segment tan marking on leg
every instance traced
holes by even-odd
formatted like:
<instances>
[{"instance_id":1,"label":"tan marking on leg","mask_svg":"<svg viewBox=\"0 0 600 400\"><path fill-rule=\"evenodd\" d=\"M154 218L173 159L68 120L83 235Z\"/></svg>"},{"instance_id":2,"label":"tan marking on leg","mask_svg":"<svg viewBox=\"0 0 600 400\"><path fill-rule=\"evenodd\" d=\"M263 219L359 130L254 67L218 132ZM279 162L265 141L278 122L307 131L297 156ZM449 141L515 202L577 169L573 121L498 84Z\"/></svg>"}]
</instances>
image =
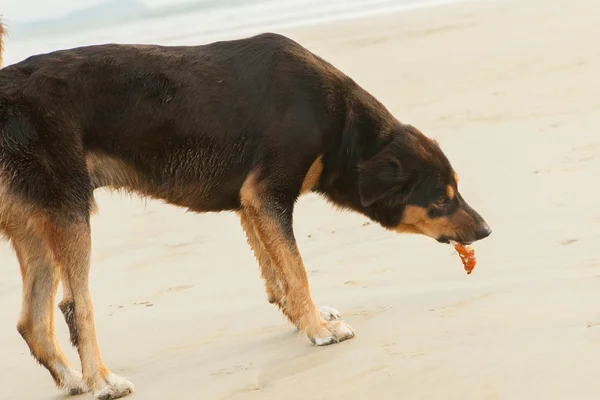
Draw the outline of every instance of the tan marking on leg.
<instances>
[{"instance_id":1,"label":"tan marking on leg","mask_svg":"<svg viewBox=\"0 0 600 400\"><path fill-rule=\"evenodd\" d=\"M45 238L45 234L48 224L48 219L40 214L21 214L9 216L3 212L4 221L0 223L0 227L11 241L19 261L22 278L22 305L17 329L27 344L34 358L49 371L57 386L67 395L74 395L84 393L88 390L82 379L81 374L73 369L64 355L57 342L54 327L54 301L59 282L59 268L53 261L51 252ZM20 208L22 212L33 210L15 201L11 205L12 210ZM6 212L9 207L4 207L2 211Z\"/></svg>"},{"instance_id":2,"label":"tan marking on leg","mask_svg":"<svg viewBox=\"0 0 600 400\"><path fill-rule=\"evenodd\" d=\"M293 324L308 335L311 340L320 345L333 343L354 337L352 329L341 321L332 321L328 322L323 319L311 298L307 274L300 254L296 244L286 231L292 227L287 225L292 221L285 221L283 217L277 217L273 211L277 206L269 203L269 199L265 189L256 180L256 176L252 173L243 185L240 194L243 209L255 229L257 237L270 259L278 277L286 283L284 313Z\"/></svg>"},{"instance_id":3,"label":"tan marking on leg","mask_svg":"<svg viewBox=\"0 0 600 400\"><path fill-rule=\"evenodd\" d=\"M453 175L455 182L455 183L458 188L458 181L459 183L458 177L456 173L453 174Z\"/></svg>"},{"instance_id":4,"label":"tan marking on leg","mask_svg":"<svg viewBox=\"0 0 600 400\"><path fill-rule=\"evenodd\" d=\"M319 156L313 163L309 169L304 179L301 187L300 194L303 194L312 191L319 183L323 168L322 160L322 156Z\"/></svg>"},{"instance_id":5,"label":"tan marking on leg","mask_svg":"<svg viewBox=\"0 0 600 400\"><path fill-rule=\"evenodd\" d=\"M88 289L91 241L89 227L86 223L81 222L73 226L53 227L50 236L56 260L60 265L65 295L61 304L69 302L73 304L73 320L69 327L71 332L71 341L77 348L80 355L84 376L93 391L98 384L98 380L106 378L109 372L104 366L102 362L96 340L92 301Z\"/></svg>"},{"instance_id":6,"label":"tan marking on leg","mask_svg":"<svg viewBox=\"0 0 600 400\"><path fill-rule=\"evenodd\" d=\"M89 223L82 221L65 226L52 225L49 234L49 239L57 262L60 266L64 290L65 294L61 303L61 309L65 312L65 316L71 332L71 340L76 346L79 352L84 380L96 398L116 398L124 396L133 391L133 385L129 382L112 374L105 366L101 357L97 342L93 306L88 287L90 263L91 241Z\"/></svg>"},{"instance_id":7,"label":"tan marking on leg","mask_svg":"<svg viewBox=\"0 0 600 400\"><path fill-rule=\"evenodd\" d=\"M296 249L287 243L285 236L276 222L253 209L245 208L246 212L257 228L258 237L275 266L276 274L283 277L287 287L285 295L285 313L292 323L311 337L318 336L322 328L322 321L310 295L308 281L302 260Z\"/></svg>"},{"instance_id":8,"label":"tan marking on leg","mask_svg":"<svg viewBox=\"0 0 600 400\"><path fill-rule=\"evenodd\" d=\"M261 270L261 275L264 280L269 302L275 304L281 308L285 290L285 283L278 278L276 271L268 254L264 248L252 223L244 211L240 211L239 214L241 224L246 234L248 243L253 251Z\"/></svg>"}]
</instances>

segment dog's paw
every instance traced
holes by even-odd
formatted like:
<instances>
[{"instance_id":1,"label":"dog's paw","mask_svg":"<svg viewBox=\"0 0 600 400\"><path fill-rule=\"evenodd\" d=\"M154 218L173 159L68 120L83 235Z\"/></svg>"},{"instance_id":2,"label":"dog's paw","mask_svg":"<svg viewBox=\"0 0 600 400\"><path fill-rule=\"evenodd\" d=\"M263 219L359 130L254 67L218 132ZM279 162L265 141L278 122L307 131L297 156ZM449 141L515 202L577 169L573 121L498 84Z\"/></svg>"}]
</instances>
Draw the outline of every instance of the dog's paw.
<instances>
[{"instance_id":1,"label":"dog's paw","mask_svg":"<svg viewBox=\"0 0 600 400\"><path fill-rule=\"evenodd\" d=\"M346 323L342 321L328 321L324 326L324 328L319 335L311 338L310 339L315 345L319 346L323 346L341 342L353 338L355 335L354 330Z\"/></svg>"},{"instance_id":2,"label":"dog's paw","mask_svg":"<svg viewBox=\"0 0 600 400\"><path fill-rule=\"evenodd\" d=\"M70 368L66 369L63 372L61 377L62 383L60 387L61 391L64 396L74 396L89 392L89 389L84 381L81 373L77 371Z\"/></svg>"},{"instance_id":3,"label":"dog's paw","mask_svg":"<svg viewBox=\"0 0 600 400\"><path fill-rule=\"evenodd\" d=\"M326 306L319 306L318 310L322 318L326 321L331 321L336 320L341 318L339 311L334 308L324 305Z\"/></svg>"},{"instance_id":4,"label":"dog's paw","mask_svg":"<svg viewBox=\"0 0 600 400\"><path fill-rule=\"evenodd\" d=\"M95 399L102 400L107 400L116 399L124 397L128 395L134 391L134 386L131 382L126 379L112 373L111 372L105 380L104 385L97 390L95 390L93 394Z\"/></svg>"}]
</instances>

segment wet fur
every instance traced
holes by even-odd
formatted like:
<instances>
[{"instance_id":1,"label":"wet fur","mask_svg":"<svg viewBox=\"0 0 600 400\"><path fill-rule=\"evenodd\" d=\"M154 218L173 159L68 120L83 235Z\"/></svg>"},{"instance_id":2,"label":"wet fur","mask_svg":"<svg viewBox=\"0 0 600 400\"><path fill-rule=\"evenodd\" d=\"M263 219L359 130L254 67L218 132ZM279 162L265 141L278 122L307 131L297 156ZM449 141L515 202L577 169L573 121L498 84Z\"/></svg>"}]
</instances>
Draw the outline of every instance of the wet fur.
<instances>
[{"instance_id":1,"label":"wet fur","mask_svg":"<svg viewBox=\"0 0 600 400\"><path fill-rule=\"evenodd\" d=\"M108 187L160 199L195 212L236 211L262 272L269 301L279 307L287 318L317 344L327 344L353 337L351 329L338 321L324 321L313 303L304 266L293 232L293 208L300 194L316 191L337 206L362 213L388 229L429 235L439 240L473 241L483 220L460 196L454 171L438 145L411 126L397 121L381 103L339 70L290 39L276 34L264 34L249 38L192 47L168 47L152 45L97 45L37 55L0 70L0 231L10 239L20 260L24 288L19 329L35 358L49 370L57 385L75 393L86 386L100 398L120 397L132 391L134 386L110 373L101 360L96 340L92 303L87 289L90 255L90 213L95 210L94 189ZM60 306L69 327L72 344L78 349L83 368L83 382L71 388L75 375L55 340L53 327L53 299L60 281L65 289ZM435 201L446 194L449 203L441 206Z\"/></svg>"}]
</instances>

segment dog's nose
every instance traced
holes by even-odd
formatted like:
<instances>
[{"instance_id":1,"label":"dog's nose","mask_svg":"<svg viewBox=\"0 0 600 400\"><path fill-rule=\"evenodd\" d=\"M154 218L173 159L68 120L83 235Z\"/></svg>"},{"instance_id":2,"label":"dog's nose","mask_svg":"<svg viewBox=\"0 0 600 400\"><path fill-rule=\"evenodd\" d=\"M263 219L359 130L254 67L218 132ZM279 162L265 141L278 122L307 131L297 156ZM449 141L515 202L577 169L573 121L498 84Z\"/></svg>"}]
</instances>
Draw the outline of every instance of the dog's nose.
<instances>
[{"instance_id":1,"label":"dog's nose","mask_svg":"<svg viewBox=\"0 0 600 400\"><path fill-rule=\"evenodd\" d=\"M491 234L491 230L489 226L485 223L483 223L476 228L475 232L476 240L480 240L485 238L489 236Z\"/></svg>"}]
</instances>

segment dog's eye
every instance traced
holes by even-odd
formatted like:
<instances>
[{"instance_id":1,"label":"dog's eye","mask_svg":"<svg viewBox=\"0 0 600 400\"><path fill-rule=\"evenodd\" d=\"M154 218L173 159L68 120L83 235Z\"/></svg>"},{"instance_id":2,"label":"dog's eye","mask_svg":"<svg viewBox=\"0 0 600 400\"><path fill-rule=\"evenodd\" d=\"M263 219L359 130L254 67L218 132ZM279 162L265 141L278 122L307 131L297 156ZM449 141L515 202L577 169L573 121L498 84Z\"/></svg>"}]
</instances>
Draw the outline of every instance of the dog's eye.
<instances>
[{"instance_id":1,"label":"dog's eye","mask_svg":"<svg viewBox=\"0 0 600 400\"><path fill-rule=\"evenodd\" d=\"M449 201L447 197L445 196L443 196L439 198L435 201L435 204L438 206L443 206L447 205Z\"/></svg>"}]
</instances>

